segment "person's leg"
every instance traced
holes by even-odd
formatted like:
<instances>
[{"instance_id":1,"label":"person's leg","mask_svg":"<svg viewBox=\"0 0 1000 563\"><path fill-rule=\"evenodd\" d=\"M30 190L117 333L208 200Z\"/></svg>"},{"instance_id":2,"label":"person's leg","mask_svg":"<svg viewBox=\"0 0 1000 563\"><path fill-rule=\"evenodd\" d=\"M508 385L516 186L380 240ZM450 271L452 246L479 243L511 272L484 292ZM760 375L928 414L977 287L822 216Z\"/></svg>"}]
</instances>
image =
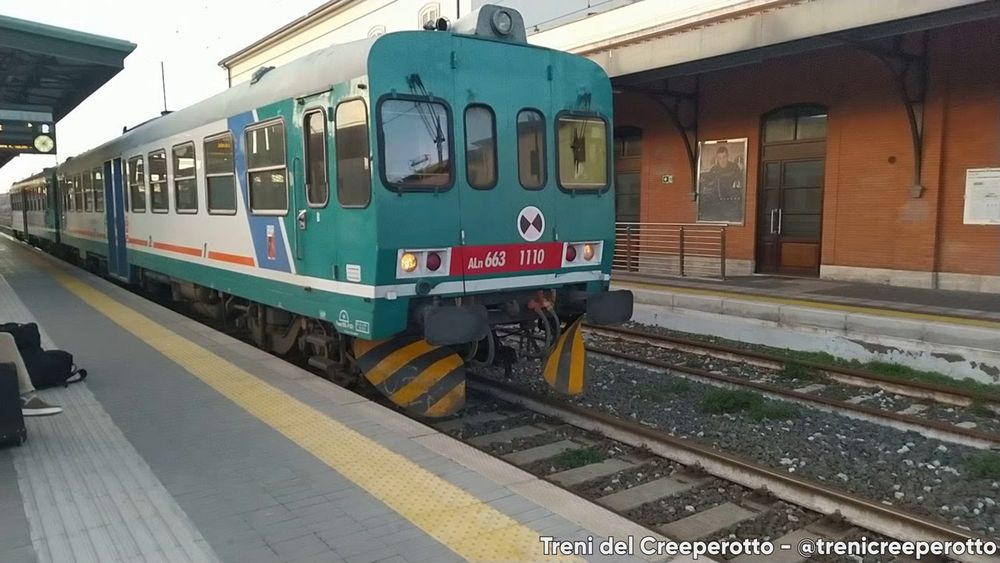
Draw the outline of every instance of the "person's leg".
<instances>
[{"instance_id":1,"label":"person's leg","mask_svg":"<svg viewBox=\"0 0 1000 563\"><path fill-rule=\"evenodd\" d=\"M35 389L30 379L29 373L17 348L16 343L12 335L8 333L0 332L0 362L11 362L15 365L18 376L19 390L22 400L22 412L24 416L41 416L58 414L62 412L62 408L45 402L35 394Z\"/></svg>"}]
</instances>

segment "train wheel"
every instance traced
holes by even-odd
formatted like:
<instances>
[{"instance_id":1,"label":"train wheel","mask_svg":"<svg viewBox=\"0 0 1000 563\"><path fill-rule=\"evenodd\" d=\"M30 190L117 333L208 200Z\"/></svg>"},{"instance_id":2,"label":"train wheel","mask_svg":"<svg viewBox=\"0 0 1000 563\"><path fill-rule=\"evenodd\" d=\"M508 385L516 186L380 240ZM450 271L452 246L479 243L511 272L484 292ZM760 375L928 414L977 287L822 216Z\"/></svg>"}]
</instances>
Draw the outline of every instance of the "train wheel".
<instances>
[{"instance_id":1,"label":"train wheel","mask_svg":"<svg viewBox=\"0 0 1000 563\"><path fill-rule=\"evenodd\" d=\"M367 380L394 403L419 416L435 418L451 415L464 406L466 377L463 358L451 348L431 345L421 338L414 336L404 336L380 341L353 340L353 352L357 365Z\"/></svg>"},{"instance_id":2,"label":"train wheel","mask_svg":"<svg viewBox=\"0 0 1000 563\"><path fill-rule=\"evenodd\" d=\"M586 351L581 330L582 316L569 324L559 337L544 362L543 376L545 380L552 388L561 393L569 395L577 395L583 392L585 380L585 367Z\"/></svg>"}]
</instances>

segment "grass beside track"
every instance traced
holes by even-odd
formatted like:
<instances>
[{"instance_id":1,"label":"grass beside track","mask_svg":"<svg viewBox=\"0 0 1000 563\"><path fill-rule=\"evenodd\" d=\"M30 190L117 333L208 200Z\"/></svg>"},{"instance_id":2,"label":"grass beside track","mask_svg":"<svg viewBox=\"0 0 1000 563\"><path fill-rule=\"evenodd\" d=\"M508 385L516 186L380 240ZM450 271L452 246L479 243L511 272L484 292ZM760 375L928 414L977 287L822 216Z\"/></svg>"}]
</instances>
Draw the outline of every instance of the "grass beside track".
<instances>
[{"instance_id":1,"label":"grass beside track","mask_svg":"<svg viewBox=\"0 0 1000 563\"><path fill-rule=\"evenodd\" d=\"M712 414L731 414L744 413L755 420L785 420L797 417L799 413L798 408L785 403L766 400L762 395L754 392L743 390L717 389L707 393L701 403L701 408L704 412Z\"/></svg>"},{"instance_id":2,"label":"grass beside track","mask_svg":"<svg viewBox=\"0 0 1000 563\"><path fill-rule=\"evenodd\" d=\"M867 371L891 379L904 382L922 382L965 391L983 403L1000 400L1000 384L982 383L969 378L957 379L938 372L919 370L902 365L883 361L874 361L862 362L857 360L840 358L825 352L809 352L752 344L691 333L668 331L680 337L695 341L706 341L734 348L761 352L783 358L788 361L781 374L781 378L822 381L822 376L800 363L805 362L836 368L843 368ZM982 405L985 410L982 414L986 416L999 416ZM649 330L650 326L634 325L636 330Z\"/></svg>"}]
</instances>

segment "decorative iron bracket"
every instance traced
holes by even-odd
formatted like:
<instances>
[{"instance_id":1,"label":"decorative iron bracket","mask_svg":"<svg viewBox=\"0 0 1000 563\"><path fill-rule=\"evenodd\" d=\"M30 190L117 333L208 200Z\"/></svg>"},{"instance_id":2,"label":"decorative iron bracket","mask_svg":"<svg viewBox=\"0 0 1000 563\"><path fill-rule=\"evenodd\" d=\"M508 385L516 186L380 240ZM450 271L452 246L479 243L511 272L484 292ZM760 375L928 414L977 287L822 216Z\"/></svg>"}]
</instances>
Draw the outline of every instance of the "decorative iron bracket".
<instances>
[{"instance_id":1,"label":"decorative iron bracket","mask_svg":"<svg viewBox=\"0 0 1000 563\"><path fill-rule=\"evenodd\" d=\"M911 40L907 42L907 36L895 36L885 42L857 44L855 46L879 59L891 74L907 114L911 132L914 165L913 172L913 182L909 192L912 198L920 198L924 190L922 183L923 138L923 127L925 103L928 86L928 32L924 31L918 37L910 36Z\"/></svg>"},{"instance_id":2,"label":"decorative iron bracket","mask_svg":"<svg viewBox=\"0 0 1000 563\"><path fill-rule=\"evenodd\" d=\"M688 159L692 181L691 186L691 198L693 202L697 197L697 158L699 82L698 76L672 79L664 79L648 87L633 87L629 90L641 94L657 103L666 113L683 140Z\"/></svg>"}]
</instances>

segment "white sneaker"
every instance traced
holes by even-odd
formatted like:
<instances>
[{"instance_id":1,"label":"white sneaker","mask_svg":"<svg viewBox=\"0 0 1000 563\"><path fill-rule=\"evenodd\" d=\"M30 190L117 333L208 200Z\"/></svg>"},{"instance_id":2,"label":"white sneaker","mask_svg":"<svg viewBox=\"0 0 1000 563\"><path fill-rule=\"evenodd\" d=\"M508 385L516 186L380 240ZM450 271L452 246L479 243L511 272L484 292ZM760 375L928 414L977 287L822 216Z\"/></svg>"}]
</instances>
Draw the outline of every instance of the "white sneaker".
<instances>
[{"instance_id":1,"label":"white sneaker","mask_svg":"<svg viewBox=\"0 0 1000 563\"><path fill-rule=\"evenodd\" d=\"M63 412L62 407L47 403L36 395L26 398L22 396L22 413L24 417L39 416L49 416L59 414Z\"/></svg>"}]
</instances>

